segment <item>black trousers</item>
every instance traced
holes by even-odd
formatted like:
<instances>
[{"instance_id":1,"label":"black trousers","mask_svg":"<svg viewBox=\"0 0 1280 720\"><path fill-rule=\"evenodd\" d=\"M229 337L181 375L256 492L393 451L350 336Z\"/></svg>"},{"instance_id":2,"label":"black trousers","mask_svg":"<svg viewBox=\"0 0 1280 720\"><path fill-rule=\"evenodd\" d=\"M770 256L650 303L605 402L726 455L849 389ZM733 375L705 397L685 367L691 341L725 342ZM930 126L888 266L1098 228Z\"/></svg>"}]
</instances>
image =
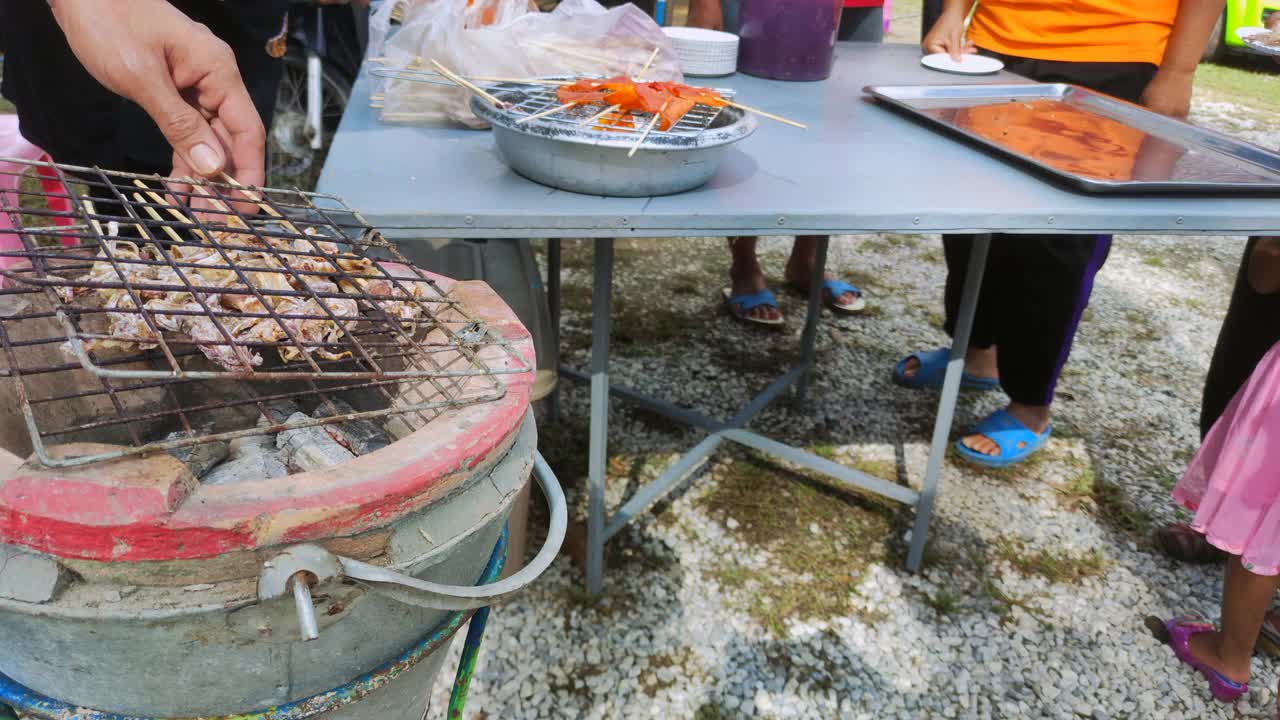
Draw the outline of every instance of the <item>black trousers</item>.
<instances>
[{"instance_id":1,"label":"black trousers","mask_svg":"<svg viewBox=\"0 0 1280 720\"><path fill-rule=\"evenodd\" d=\"M1246 247L1230 302L1214 352L1203 393L1200 423L1202 436L1208 432L1252 373L1257 364L1271 347L1280 340L1280 294L1258 294L1248 283L1248 261L1258 238L1251 238Z\"/></svg>"},{"instance_id":2,"label":"black trousers","mask_svg":"<svg viewBox=\"0 0 1280 720\"><path fill-rule=\"evenodd\" d=\"M1001 384L1012 401L1032 405L1051 404L1059 375L1068 358L1080 319L1088 303L1095 277L1109 254L1112 237L1103 235L992 235L991 248L975 318L970 347L983 348L997 346ZM1045 61L985 53L1000 58L1011 72L1042 82L1069 82L1136 102L1157 69L1147 63L1080 63ZM950 235L943 238L948 274L945 293L947 333L954 335L962 290L965 283L973 235Z\"/></svg>"}]
</instances>

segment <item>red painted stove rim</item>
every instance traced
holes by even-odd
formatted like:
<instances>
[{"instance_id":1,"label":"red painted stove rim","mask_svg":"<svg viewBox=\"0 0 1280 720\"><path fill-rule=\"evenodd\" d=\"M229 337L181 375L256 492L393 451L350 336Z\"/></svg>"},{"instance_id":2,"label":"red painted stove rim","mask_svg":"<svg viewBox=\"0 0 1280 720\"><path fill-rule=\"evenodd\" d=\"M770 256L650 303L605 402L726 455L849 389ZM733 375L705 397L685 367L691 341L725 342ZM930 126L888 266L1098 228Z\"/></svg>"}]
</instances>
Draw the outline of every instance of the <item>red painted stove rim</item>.
<instances>
[{"instance_id":1,"label":"red painted stove rim","mask_svg":"<svg viewBox=\"0 0 1280 720\"><path fill-rule=\"evenodd\" d=\"M109 562L192 560L286 544L349 536L382 527L427 505L469 476L472 469L503 453L511 444L528 410L534 372L497 375L508 391L501 400L453 409L419 430L387 447L321 473L305 473L226 486L203 486L189 478L142 478L126 472L128 460L67 469L21 468L0 478L0 542L65 558ZM530 334L491 288L481 282L458 282L431 273L442 289L457 298L471 313L509 341L531 368L536 361Z\"/></svg>"}]
</instances>

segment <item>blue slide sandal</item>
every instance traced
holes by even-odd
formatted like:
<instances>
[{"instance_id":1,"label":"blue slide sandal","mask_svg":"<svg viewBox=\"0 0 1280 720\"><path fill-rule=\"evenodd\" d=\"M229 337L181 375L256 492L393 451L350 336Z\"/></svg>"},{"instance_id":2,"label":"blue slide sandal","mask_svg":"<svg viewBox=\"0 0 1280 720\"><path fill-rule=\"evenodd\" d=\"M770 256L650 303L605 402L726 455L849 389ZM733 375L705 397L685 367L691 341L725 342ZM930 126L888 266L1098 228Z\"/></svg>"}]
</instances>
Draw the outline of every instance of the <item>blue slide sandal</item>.
<instances>
[{"instance_id":1,"label":"blue slide sandal","mask_svg":"<svg viewBox=\"0 0 1280 720\"><path fill-rule=\"evenodd\" d=\"M1006 468L1025 460L1045 445L1052 433L1052 424L1043 433L1037 434L1028 428L1006 411L1002 409L982 420L970 434L982 435L996 443L999 448L999 454L992 456L977 452L965 446L961 440L956 440L955 447L960 456L972 463L991 468Z\"/></svg>"},{"instance_id":2,"label":"blue slide sandal","mask_svg":"<svg viewBox=\"0 0 1280 720\"><path fill-rule=\"evenodd\" d=\"M732 317L742 322L775 328L784 325L784 320L781 316L774 320L769 320L748 316L747 313L758 307L766 307L779 309L776 297L770 290L766 288L756 292L738 295L733 295L731 289L725 288L722 292L726 308Z\"/></svg>"},{"instance_id":3,"label":"blue slide sandal","mask_svg":"<svg viewBox=\"0 0 1280 720\"><path fill-rule=\"evenodd\" d=\"M950 348L940 348L935 350L913 353L900 360L896 365L893 372L893 380L896 385L911 389L941 389L945 378L946 368L949 361ZM999 389L999 379L979 377L963 372L961 382L961 390L986 391ZM909 377L905 376L906 364L912 358L919 360L919 368L914 376Z\"/></svg>"}]
</instances>

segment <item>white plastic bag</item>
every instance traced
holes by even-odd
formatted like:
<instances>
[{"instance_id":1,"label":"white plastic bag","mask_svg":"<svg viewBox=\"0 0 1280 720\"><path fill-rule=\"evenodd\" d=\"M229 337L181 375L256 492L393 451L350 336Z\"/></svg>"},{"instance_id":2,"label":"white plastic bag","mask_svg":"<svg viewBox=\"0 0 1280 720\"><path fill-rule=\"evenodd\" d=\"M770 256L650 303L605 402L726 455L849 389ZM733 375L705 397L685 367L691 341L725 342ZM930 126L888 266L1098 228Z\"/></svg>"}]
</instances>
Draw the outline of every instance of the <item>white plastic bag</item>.
<instances>
[{"instance_id":1,"label":"white plastic bag","mask_svg":"<svg viewBox=\"0 0 1280 720\"><path fill-rule=\"evenodd\" d=\"M432 72L431 59L464 76L522 78L564 74L635 75L657 48L658 53L642 78L652 81L683 81L677 57L669 39L648 15L631 4L607 10L594 0L565 0L551 13L541 13L526 0L419 0L403 5L404 21L398 30L390 32L394 2L384 2L370 22L370 57L388 70L407 69ZM416 123L450 120L474 127L486 127L469 109L470 93L439 78L437 83L381 78L376 95L381 98L383 121Z\"/></svg>"}]
</instances>

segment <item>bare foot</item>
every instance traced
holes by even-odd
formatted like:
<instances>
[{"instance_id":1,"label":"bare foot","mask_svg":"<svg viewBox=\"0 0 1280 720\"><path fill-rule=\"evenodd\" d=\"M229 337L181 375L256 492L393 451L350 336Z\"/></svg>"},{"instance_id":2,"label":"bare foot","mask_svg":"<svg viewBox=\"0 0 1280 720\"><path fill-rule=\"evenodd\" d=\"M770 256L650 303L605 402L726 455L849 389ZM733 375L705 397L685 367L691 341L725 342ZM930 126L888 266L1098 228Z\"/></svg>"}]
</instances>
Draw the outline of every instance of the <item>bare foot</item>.
<instances>
[{"instance_id":1,"label":"bare foot","mask_svg":"<svg viewBox=\"0 0 1280 720\"><path fill-rule=\"evenodd\" d=\"M1238 665L1232 665L1223 660L1218 651L1221 640L1221 632L1215 631L1193 634L1188 640L1188 645L1193 658L1219 673L1228 679L1241 684L1247 683L1250 676L1251 668L1248 659Z\"/></svg>"},{"instance_id":2,"label":"bare foot","mask_svg":"<svg viewBox=\"0 0 1280 720\"><path fill-rule=\"evenodd\" d=\"M975 377L982 378L998 379L997 358L997 348L993 346L989 348L971 348L966 352L965 365L965 373ZM919 359L913 356L908 358L904 366L903 377L912 378L918 373L920 366Z\"/></svg>"},{"instance_id":3,"label":"bare foot","mask_svg":"<svg viewBox=\"0 0 1280 720\"><path fill-rule=\"evenodd\" d=\"M1029 429L1037 434L1041 434L1048 428L1050 416L1049 406L1034 406L1013 402L1008 406L1007 412ZM992 439L980 434L966 435L962 440L962 444L971 450L987 456L994 457L1000 455L1000 448ZM1019 443L1017 450L1025 449L1025 443Z\"/></svg>"}]
</instances>

